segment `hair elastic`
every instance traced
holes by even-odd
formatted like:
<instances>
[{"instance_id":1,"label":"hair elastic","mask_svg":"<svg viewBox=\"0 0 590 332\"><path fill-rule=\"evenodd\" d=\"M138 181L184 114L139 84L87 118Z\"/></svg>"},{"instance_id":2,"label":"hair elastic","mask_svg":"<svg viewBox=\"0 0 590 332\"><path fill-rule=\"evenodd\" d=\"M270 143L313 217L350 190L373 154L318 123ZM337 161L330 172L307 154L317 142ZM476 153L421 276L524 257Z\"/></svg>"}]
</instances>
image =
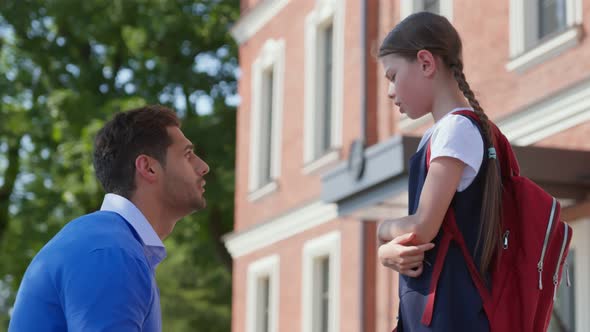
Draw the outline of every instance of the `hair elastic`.
<instances>
[{"instance_id":1,"label":"hair elastic","mask_svg":"<svg viewBox=\"0 0 590 332\"><path fill-rule=\"evenodd\" d=\"M496 151L494 147L488 149L488 158L491 159L497 159Z\"/></svg>"}]
</instances>

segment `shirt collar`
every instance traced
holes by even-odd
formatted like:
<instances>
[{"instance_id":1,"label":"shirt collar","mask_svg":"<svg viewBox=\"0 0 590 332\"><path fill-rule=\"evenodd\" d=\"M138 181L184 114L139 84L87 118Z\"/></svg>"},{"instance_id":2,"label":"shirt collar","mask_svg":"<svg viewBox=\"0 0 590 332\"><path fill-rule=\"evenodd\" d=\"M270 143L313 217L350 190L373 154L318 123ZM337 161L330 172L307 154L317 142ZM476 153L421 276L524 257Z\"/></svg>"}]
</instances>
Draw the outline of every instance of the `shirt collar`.
<instances>
[{"instance_id":1,"label":"shirt collar","mask_svg":"<svg viewBox=\"0 0 590 332\"><path fill-rule=\"evenodd\" d=\"M436 122L430 128L425 131L419 144L418 147L417 151L419 151L424 145L431 136L432 133L437 126L441 121L442 120L449 116L454 112L464 110L473 111L474 113L474 109L470 107L458 107L453 109Z\"/></svg>"},{"instance_id":2,"label":"shirt collar","mask_svg":"<svg viewBox=\"0 0 590 332\"><path fill-rule=\"evenodd\" d=\"M151 225L140 210L129 200L119 195L109 193L105 195L100 211L109 211L114 212L120 215L132 226L146 246L166 248Z\"/></svg>"},{"instance_id":3,"label":"shirt collar","mask_svg":"<svg viewBox=\"0 0 590 332\"><path fill-rule=\"evenodd\" d=\"M437 123L441 122L439 121L449 116L453 113L457 111L467 110L468 111L473 111L474 113L474 109L470 107L458 107L453 109L442 117Z\"/></svg>"}]
</instances>

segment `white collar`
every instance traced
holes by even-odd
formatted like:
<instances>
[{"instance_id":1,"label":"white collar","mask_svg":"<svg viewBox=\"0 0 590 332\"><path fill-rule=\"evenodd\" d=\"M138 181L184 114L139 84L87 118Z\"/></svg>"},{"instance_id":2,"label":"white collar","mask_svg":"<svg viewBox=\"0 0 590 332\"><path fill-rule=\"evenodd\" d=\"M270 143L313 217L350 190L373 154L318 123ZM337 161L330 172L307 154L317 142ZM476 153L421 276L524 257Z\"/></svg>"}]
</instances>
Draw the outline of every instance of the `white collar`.
<instances>
[{"instance_id":1,"label":"white collar","mask_svg":"<svg viewBox=\"0 0 590 332\"><path fill-rule=\"evenodd\" d=\"M143 242L147 246L166 248L163 243L151 225L140 210L130 201L124 197L116 194L109 193L105 195L100 211L109 211L114 212L122 216L135 230Z\"/></svg>"}]
</instances>

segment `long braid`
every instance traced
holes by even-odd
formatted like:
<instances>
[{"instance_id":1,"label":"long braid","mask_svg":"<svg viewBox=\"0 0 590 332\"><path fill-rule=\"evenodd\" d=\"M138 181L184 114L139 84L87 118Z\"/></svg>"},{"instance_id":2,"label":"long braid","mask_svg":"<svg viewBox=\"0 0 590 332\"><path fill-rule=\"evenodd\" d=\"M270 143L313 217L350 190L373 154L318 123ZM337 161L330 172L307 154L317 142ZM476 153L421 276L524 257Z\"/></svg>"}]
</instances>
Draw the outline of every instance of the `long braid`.
<instances>
[{"instance_id":1,"label":"long braid","mask_svg":"<svg viewBox=\"0 0 590 332\"><path fill-rule=\"evenodd\" d=\"M463 72L463 66L462 61L459 60L458 62L451 65L450 67L455 79L458 84L460 89L465 97L480 119L482 129L487 140L486 145L490 144L492 141L491 130L489 124L489 120L483 109L480 105L470 87Z\"/></svg>"},{"instance_id":2,"label":"long braid","mask_svg":"<svg viewBox=\"0 0 590 332\"><path fill-rule=\"evenodd\" d=\"M483 197L481 214L482 222L482 226L479 233L476 247L476 251L480 250L483 238L483 248L481 254L481 260L480 271L484 276L489 270L495 256L500 249L501 225L500 221L501 215L501 202L502 192L501 181L498 163L493 159L489 159L485 179L485 187ZM451 72L458 84L459 88L480 119L481 128L485 138L484 146L486 147L484 153L487 159L487 148L493 147L493 140L489 120L482 107L481 107L469 85L463 72L463 62L459 60L450 65Z\"/></svg>"}]
</instances>

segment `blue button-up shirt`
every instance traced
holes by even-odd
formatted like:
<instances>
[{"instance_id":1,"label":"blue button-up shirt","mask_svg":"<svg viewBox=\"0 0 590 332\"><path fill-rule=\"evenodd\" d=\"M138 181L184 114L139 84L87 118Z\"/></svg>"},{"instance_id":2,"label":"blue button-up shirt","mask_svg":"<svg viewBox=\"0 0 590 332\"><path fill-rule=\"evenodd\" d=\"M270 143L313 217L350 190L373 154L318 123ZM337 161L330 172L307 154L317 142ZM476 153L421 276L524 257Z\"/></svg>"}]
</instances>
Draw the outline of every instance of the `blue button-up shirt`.
<instances>
[{"instance_id":1,"label":"blue button-up shirt","mask_svg":"<svg viewBox=\"0 0 590 332\"><path fill-rule=\"evenodd\" d=\"M48 331L161 331L161 315L159 293L155 279L155 268L166 256L165 247L145 217L129 200L115 194L107 194L100 211L79 218L69 223L51 240L44 246L31 263L24 276L18 292L9 327L9 332Z\"/></svg>"}]
</instances>

